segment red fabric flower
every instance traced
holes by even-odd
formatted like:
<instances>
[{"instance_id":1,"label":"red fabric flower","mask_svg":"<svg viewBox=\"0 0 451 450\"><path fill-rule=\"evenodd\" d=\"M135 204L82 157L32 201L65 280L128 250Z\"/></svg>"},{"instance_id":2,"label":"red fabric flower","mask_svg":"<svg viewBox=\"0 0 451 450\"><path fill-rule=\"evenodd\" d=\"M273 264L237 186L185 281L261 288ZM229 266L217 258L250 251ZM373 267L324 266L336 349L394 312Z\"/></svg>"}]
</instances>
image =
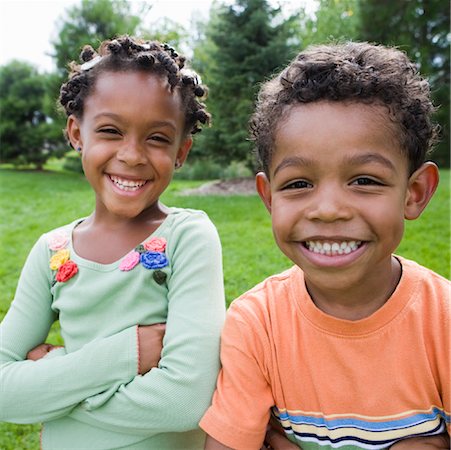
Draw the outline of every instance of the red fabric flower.
<instances>
[{"instance_id":1,"label":"red fabric flower","mask_svg":"<svg viewBox=\"0 0 451 450\"><path fill-rule=\"evenodd\" d=\"M71 260L67 261L67 262L60 266L57 272L56 277L56 281L59 282L65 282L67 281L75 275L78 271L78 267L76 263Z\"/></svg>"},{"instance_id":2,"label":"red fabric flower","mask_svg":"<svg viewBox=\"0 0 451 450\"><path fill-rule=\"evenodd\" d=\"M167 242L165 238L154 237L149 240L145 242L144 241L143 247L144 245L145 250L150 251L159 252L161 253L165 251L166 246Z\"/></svg>"}]
</instances>

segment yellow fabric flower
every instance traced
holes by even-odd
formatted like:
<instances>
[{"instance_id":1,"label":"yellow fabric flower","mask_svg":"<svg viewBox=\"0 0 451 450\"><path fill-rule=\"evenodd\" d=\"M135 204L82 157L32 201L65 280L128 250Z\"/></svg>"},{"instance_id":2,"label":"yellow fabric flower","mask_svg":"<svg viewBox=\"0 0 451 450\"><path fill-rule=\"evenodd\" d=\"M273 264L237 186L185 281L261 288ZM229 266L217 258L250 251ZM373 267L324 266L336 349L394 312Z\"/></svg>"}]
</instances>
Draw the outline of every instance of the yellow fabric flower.
<instances>
[{"instance_id":1,"label":"yellow fabric flower","mask_svg":"<svg viewBox=\"0 0 451 450\"><path fill-rule=\"evenodd\" d=\"M60 266L67 262L69 260L70 254L69 250L67 249L64 249L60 250L51 257L49 266L51 270L58 270Z\"/></svg>"}]
</instances>

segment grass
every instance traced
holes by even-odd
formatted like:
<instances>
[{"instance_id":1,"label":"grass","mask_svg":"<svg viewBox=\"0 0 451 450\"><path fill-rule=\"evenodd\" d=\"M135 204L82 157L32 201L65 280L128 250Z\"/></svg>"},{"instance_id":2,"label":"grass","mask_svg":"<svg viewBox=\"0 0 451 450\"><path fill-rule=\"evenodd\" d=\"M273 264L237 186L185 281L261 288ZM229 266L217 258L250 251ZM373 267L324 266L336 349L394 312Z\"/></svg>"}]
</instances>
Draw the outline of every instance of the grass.
<instances>
[{"instance_id":1,"label":"grass","mask_svg":"<svg viewBox=\"0 0 451 450\"><path fill-rule=\"evenodd\" d=\"M93 195L83 176L71 173L57 172L34 172L7 170L0 170L0 209L3 219L0 224L0 293L0 321L6 312L13 297L19 274L30 248L42 233L90 213L93 207ZM205 210L218 228L223 247L224 271L227 303L274 272L280 272L292 264L279 252L273 241L269 216L257 196L214 197L210 196L182 196L182 190L200 185L200 181L173 181L163 197L163 201L169 205ZM406 223L405 238L396 253L413 259L446 277L450 276L450 171L442 171L439 189L427 209L418 220ZM0 423L0 450L39 449L39 425L19 425ZM56 324L50 333L49 342L61 343Z\"/></svg>"}]
</instances>

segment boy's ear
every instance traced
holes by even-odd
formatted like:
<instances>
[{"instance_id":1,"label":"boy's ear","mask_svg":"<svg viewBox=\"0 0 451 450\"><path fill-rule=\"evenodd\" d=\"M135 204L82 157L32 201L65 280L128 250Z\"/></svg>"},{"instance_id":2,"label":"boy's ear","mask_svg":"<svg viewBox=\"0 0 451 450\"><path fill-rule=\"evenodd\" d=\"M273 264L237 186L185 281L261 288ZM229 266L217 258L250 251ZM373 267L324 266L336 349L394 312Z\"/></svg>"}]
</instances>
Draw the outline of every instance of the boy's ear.
<instances>
[{"instance_id":1,"label":"boy's ear","mask_svg":"<svg viewBox=\"0 0 451 450\"><path fill-rule=\"evenodd\" d=\"M407 193L405 202L404 215L405 219L412 220L418 218L429 202L433 195L437 187L439 179L439 174L438 167L432 162L426 162L410 176L408 184Z\"/></svg>"},{"instance_id":2,"label":"boy's ear","mask_svg":"<svg viewBox=\"0 0 451 450\"><path fill-rule=\"evenodd\" d=\"M187 137L189 138L184 139L181 144L177 153L177 155L176 159L179 166L182 166L187 158L188 155L193 143L193 141L192 137Z\"/></svg>"},{"instance_id":3,"label":"boy's ear","mask_svg":"<svg viewBox=\"0 0 451 450\"><path fill-rule=\"evenodd\" d=\"M70 115L67 120L66 129L67 135L71 144L74 149L81 148L83 147L82 143L80 125L79 119L77 119L74 115Z\"/></svg>"},{"instance_id":4,"label":"boy's ear","mask_svg":"<svg viewBox=\"0 0 451 450\"><path fill-rule=\"evenodd\" d=\"M270 183L265 173L263 172L258 172L256 176L256 188L259 195L270 214L271 212L271 206L272 200Z\"/></svg>"}]
</instances>

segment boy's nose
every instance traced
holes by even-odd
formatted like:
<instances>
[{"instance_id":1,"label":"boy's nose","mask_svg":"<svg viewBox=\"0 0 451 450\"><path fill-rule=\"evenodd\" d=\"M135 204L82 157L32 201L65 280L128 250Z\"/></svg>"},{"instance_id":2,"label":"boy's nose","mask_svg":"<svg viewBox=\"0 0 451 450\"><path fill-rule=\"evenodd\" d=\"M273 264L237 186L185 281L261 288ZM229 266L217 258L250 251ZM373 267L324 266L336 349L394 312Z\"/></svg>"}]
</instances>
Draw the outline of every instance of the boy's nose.
<instances>
[{"instance_id":1,"label":"boy's nose","mask_svg":"<svg viewBox=\"0 0 451 450\"><path fill-rule=\"evenodd\" d=\"M307 211L306 217L310 220L316 220L326 222L333 222L339 220L349 220L352 216L352 204L345 191L337 186L318 187L316 194L311 197L311 201Z\"/></svg>"},{"instance_id":2,"label":"boy's nose","mask_svg":"<svg viewBox=\"0 0 451 450\"><path fill-rule=\"evenodd\" d=\"M143 149L140 143L134 140L130 140L125 142L117 152L117 158L122 162L130 166L135 166L144 164L146 162L146 158L145 149Z\"/></svg>"}]
</instances>

